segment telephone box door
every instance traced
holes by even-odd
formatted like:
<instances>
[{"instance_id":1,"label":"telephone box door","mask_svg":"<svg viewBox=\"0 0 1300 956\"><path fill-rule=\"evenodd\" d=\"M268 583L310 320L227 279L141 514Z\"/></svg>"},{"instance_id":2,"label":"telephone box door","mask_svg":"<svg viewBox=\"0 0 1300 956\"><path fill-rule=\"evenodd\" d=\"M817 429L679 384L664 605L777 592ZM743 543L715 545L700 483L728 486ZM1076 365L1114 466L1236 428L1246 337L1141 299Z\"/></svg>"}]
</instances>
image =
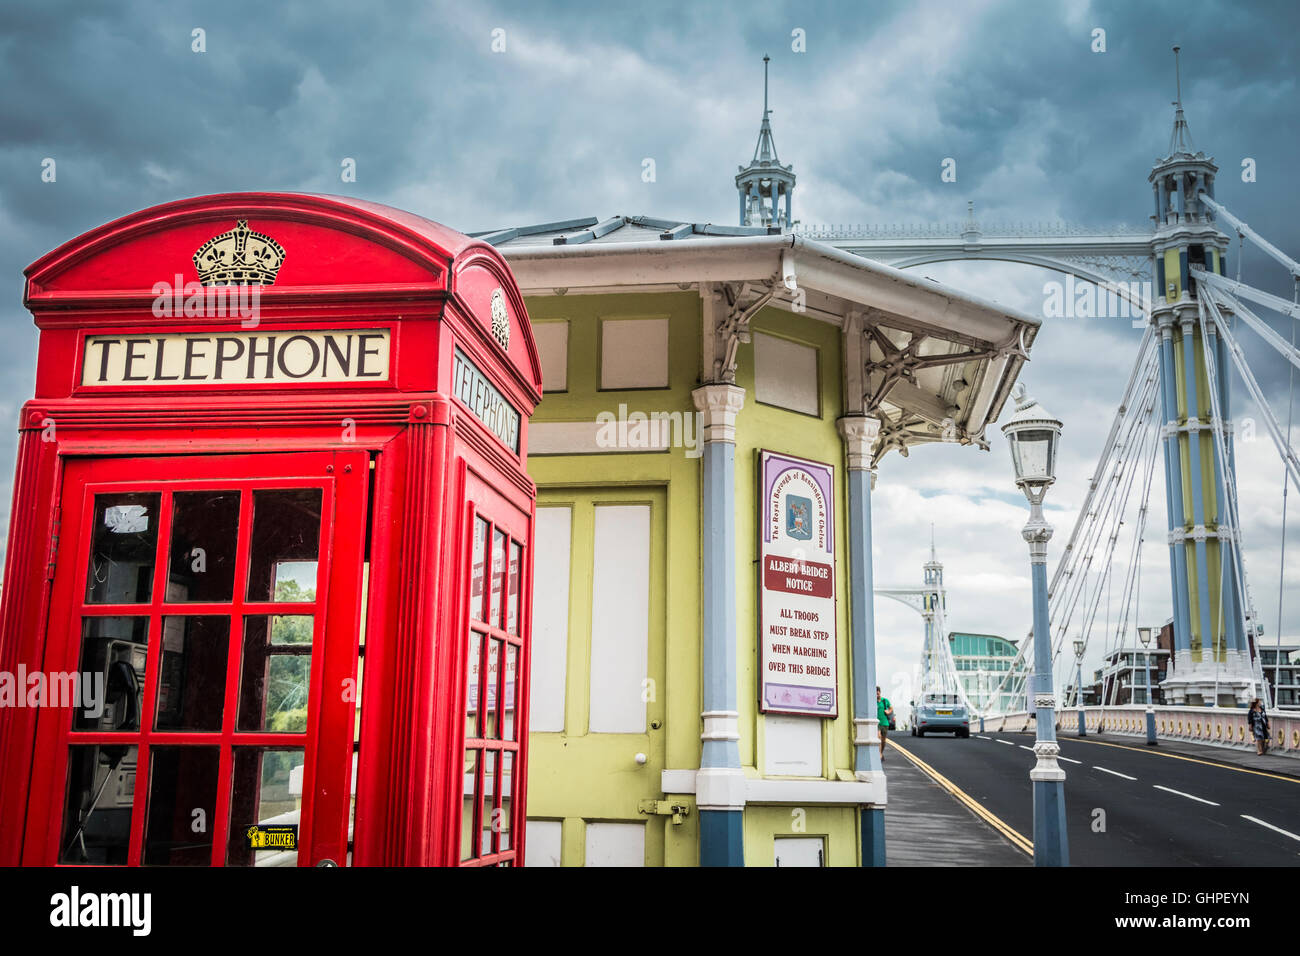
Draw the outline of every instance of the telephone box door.
<instances>
[{"instance_id":1,"label":"telephone box door","mask_svg":"<svg viewBox=\"0 0 1300 956\"><path fill-rule=\"evenodd\" d=\"M526 550L530 517L473 472L466 474L467 519L468 609L462 629L466 639L464 665L466 684L460 864L515 866L522 858L522 839L525 817L523 781L526 773L521 746L527 735L525 682L518 678L528 672L527 592L530 557Z\"/></svg>"},{"instance_id":2,"label":"telephone box door","mask_svg":"<svg viewBox=\"0 0 1300 956\"><path fill-rule=\"evenodd\" d=\"M369 461L364 451L72 460L66 465L59 512L45 668L47 683L64 694L41 711L37 751L50 756L34 769L23 862L42 864L157 865L342 865L349 860Z\"/></svg>"}]
</instances>

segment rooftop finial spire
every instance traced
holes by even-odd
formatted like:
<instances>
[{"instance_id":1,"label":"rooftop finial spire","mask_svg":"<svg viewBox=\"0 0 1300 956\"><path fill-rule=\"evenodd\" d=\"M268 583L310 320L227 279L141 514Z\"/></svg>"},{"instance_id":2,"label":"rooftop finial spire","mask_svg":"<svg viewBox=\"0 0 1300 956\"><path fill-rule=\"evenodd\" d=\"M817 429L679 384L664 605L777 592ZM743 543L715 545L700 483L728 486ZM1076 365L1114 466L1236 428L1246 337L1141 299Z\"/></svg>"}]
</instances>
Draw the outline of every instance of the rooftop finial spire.
<instances>
[{"instance_id":1,"label":"rooftop finial spire","mask_svg":"<svg viewBox=\"0 0 1300 956\"><path fill-rule=\"evenodd\" d=\"M933 562L937 560L935 546L934 529L934 525L932 521L931 526L931 561Z\"/></svg>"},{"instance_id":2,"label":"rooftop finial spire","mask_svg":"<svg viewBox=\"0 0 1300 956\"><path fill-rule=\"evenodd\" d=\"M768 65L771 58L766 54L763 59L764 63L764 117L766 117L769 111L768 106Z\"/></svg>"},{"instance_id":3,"label":"rooftop finial spire","mask_svg":"<svg viewBox=\"0 0 1300 956\"><path fill-rule=\"evenodd\" d=\"M1174 127L1171 136L1169 155L1173 155L1181 152L1190 153L1194 151L1189 129L1185 117L1181 99L1180 46L1176 45L1173 48L1175 59L1176 85L1176 100L1172 103L1176 108Z\"/></svg>"},{"instance_id":4,"label":"rooftop finial spire","mask_svg":"<svg viewBox=\"0 0 1300 956\"><path fill-rule=\"evenodd\" d=\"M784 166L780 163L775 145L770 121L769 92L769 72L770 56L764 54L764 102L759 134L750 163L739 168L735 181L740 197L740 225L747 226L776 227L783 230L793 226L791 196L795 183L795 177L791 166Z\"/></svg>"},{"instance_id":5,"label":"rooftop finial spire","mask_svg":"<svg viewBox=\"0 0 1300 956\"><path fill-rule=\"evenodd\" d=\"M765 54L764 59L764 105L759 136L751 163L760 162L779 163L773 137L769 118L771 110L768 105L768 66L771 58Z\"/></svg>"},{"instance_id":6,"label":"rooftop finial spire","mask_svg":"<svg viewBox=\"0 0 1300 956\"><path fill-rule=\"evenodd\" d=\"M1180 62L1179 58L1180 46L1174 45L1173 50L1175 56L1176 78L1176 97L1175 105L1181 110L1181 91L1180 68Z\"/></svg>"}]
</instances>

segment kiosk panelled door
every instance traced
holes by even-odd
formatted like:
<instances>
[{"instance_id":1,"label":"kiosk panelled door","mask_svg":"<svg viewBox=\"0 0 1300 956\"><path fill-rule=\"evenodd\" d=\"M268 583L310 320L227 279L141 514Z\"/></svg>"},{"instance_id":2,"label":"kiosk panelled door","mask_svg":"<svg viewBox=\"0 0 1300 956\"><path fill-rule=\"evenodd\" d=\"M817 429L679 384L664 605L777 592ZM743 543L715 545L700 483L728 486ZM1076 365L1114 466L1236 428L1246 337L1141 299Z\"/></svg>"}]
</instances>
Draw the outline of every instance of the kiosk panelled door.
<instances>
[{"instance_id":1,"label":"kiosk panelled door","mask_svg":"<svg viewBox=\"0 0 1300 956\"><path fill-rule=\"evenodd\" d=\"M367 453L351 451L207 457L72 460L65 473L47 657L53 670L75 675L82 691L73 706L43 711L40 751L54 756L33 780L32 805L61 809L32 813L27 852L32 863L261 866L345 863L349 850L355 708L368 466Z\"/></svg>"},{"instance_id":2,"label":"kiosk panelled door","mask_svg":"<svg viewBox=\"0 0 1300 956\"><path fill-rule=\"evenodd\" d=\"M465 658L466 701L460 858L463 865L515 865L517 838L522 822L518 804L522 785L520 742L526 732L520 675L524 660L522 625L526 615L522 606L525 559L524 531L517 508L488 493L481 483L471 478L469 606Z\"/></svg>"}]
</instances>

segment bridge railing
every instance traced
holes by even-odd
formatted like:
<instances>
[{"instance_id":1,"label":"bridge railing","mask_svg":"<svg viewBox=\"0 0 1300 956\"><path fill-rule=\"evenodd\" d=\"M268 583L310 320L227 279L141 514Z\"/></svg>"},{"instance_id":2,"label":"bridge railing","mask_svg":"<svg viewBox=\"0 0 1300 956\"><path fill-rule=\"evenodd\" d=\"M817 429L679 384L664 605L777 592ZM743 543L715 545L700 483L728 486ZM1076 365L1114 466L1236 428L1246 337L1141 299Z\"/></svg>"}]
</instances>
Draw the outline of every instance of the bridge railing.
<instances>
[{"instance_id":1,"label":"bridge railing","mask_svg":"<svg viewBox=\"0 0 1300 956\"><path fill-rule=\"evenodd\" d=\"M1187 707L1156 705L1154 709L1158 738L1251 750L1256 748L1244 708ZM1146 738L1145 705L1106 706L1084 706L1085 726L1090 733L1111 733ZM1270 729L1270 749L1276 752L1300 755L1300 713L1275 711L1268 714ZM1077 708L1067 708L1057 712L1058 729L1068 733L1077 729Z\"/></svg>"},{"instance_id":2,"label":"bridge railing","mask_svg":"<svg viewBox=\"0 0 1300 956\"><path fill-rule=\"evenodd\" d=\"M1244 708L1183 707L1158 705L1154 708L1158 738L1250 750L1256 749ZM1084 706L1085 726L1088 732L1146 738L1145 705ZM1300 712L1272 711L1269 715L1271 752L1300 755ZM1034 715L1022 712L983 718L985 732L1023 732L1034 729ZM1057 711L1057 731L1072 735L1078 728L1078 708L1069 707Z\"/></svg>"},{"instance_id":3,"label":"bridge railing","mask_svg":"<svg viewBox=\"0 0 1300 956\"><path fill-rule=\"evenodd\" d=\"M793 231L806 238L824 240L958 239L975 233L981 238L1049 238L1122 236L1145 237L1154 234L1154 225L1118 224L1100 227L1066 222L968 222L896 224L797 224Z\"/></svg>"},{"instance_id":4,"label":"bridge railing","mask_svg":"<svg viewBox=\"0 0 1300 956\"><path fill-rule=\"evenodd\" d=\"M984 717L982 726L983 730L989 732L1021 732L1033 729L1034 725L1034 715L1027 712L1015 712L991 717Z\"/></svg>"}]
</instances>

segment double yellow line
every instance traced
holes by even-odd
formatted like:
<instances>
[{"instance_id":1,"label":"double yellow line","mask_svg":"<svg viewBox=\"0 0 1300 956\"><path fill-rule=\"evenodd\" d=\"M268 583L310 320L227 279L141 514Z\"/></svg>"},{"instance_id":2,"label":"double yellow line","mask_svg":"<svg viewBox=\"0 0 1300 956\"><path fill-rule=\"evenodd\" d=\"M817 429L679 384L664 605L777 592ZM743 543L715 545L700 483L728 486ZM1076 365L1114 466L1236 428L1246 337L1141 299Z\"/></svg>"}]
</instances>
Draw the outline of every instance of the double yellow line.
<instances>
[{"instance_id":1,"label":"double yellow line","mask_svg":"<svg viewBox=\"0 0 1300 956\"><path fill-rule=\"evenodd\" d=\"M887 745L898 751L941 787L1007 839L1013 846L1032 857L1034 852L1032 842L988 810L927 763L890 738Z\"/></svg>"},{"instance_id":2,"label":"double yellow line","mask_svg":"<svg viewBox=\"0 0 1300 956\"><path fill-rule=\"evenodd\" d=\"M1300 777L1281 774L1198 758L1183 755L1153 748L1145 745L1140 746L1083 738L1070 737L1066 739L1075 742L1106 746L1181 760L1244 773L1266 777L1292 783L1300 783Z\"/></svg>"}]
</instances>

